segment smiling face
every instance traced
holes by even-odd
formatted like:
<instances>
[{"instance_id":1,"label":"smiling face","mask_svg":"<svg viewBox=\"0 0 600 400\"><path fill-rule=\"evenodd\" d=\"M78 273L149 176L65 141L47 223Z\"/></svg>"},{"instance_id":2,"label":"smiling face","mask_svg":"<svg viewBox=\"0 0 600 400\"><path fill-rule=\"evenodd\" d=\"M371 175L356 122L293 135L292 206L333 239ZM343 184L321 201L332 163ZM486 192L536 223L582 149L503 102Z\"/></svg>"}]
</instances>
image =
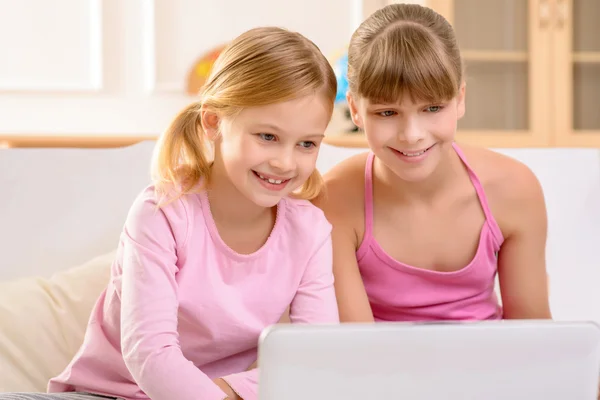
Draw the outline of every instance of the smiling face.
<instances>
[{"instance_id":1,"label":"smiling face","mask_svg":"<svg viewBox=\"0 0 600 400\"><path fill-rule=\"evenodd\" d=\"M277 204L281 198L289 195L304 183L315 169L319 148L331 115L329 103L322 94L314 94L289 101L263 106L243 109L238 115L231 119L223 119L220 123L220 134L215 143L215 168L220 169L242 195L257 205L264 207L271 207Z\"/></svg>"},{"instance_id":2,"label":"smiling face","mask_svg":"<svg viewBox=\"0 0 600 400\"><path fill-rule=\"evenodd\" d=\"M403 180L414 182L423 180L430 176L451 148L457 128L457 122L465 113L464 98L465 89L464 84L459 91L459 95L445 102L430 103L416 100L414 102L408 94L403 97L401 102L394 104L378 104L364 98L355 99L349 94L348 99L354 123L364 130L369 146L376 156L392 171Z\"/></svg>"}]
</instances>

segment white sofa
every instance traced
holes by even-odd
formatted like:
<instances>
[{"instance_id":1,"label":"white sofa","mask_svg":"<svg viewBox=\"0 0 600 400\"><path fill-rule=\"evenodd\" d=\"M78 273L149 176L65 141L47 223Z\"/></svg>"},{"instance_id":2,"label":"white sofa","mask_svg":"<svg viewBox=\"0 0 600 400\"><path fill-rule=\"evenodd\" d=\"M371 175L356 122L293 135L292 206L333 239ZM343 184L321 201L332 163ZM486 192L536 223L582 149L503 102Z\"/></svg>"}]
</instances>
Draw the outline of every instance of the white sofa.
<instances>
[{"instance_id":1,"label":"white sofa","mask_svg":"<svg viewBox=\"0 0 600 400\"><path fill-rule=\"evenodd\" d=\"M149 164L154 142L144 142L131 147L115 149L0 149L0 391L44 390L47 379L61 370L79 345L90 309L106 282L109 267L127 211L135 196L149 181ZM600 151L593 149L503 149L499 150L528 164L539 177L545 192L549 217L548 270L550 277L550 297L553 314L557 320L593 320L600 323L600 161ZM347 149L324 145L319 156L318 167L323 173L340 160L365 149Z\"/></svg>"}]
</instances>

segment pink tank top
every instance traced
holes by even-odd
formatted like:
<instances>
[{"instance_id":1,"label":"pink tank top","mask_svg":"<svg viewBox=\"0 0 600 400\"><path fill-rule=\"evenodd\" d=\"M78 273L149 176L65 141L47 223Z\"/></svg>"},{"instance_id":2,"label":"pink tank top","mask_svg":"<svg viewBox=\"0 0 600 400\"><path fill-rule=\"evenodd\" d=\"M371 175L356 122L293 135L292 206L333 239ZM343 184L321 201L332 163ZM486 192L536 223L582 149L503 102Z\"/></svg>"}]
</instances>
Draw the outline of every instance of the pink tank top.
<instances>
[{"instance_id":1,"label":"pink tank top","mask_svg":"<svg viewBox=\"0 0 600 400\"><path fill-rule=\"evenodd\" d=\"M363 240L356 254L358 264L374 316L376 321L414 321L502 319L502 312L494 288L497 269L497 254L503 241L503 236L498 225L490 211L484 191L479 180L467 162L460 148L453 144L455 150L467 169L485 215L487 221L483 225L477 250L475 256L467 266L455 272L440 272L418 268L397 261L385 252L373 236L373 193L372 174L374 154L369 154L365 168L365 231Z\"/></svg>"}]
</instances>

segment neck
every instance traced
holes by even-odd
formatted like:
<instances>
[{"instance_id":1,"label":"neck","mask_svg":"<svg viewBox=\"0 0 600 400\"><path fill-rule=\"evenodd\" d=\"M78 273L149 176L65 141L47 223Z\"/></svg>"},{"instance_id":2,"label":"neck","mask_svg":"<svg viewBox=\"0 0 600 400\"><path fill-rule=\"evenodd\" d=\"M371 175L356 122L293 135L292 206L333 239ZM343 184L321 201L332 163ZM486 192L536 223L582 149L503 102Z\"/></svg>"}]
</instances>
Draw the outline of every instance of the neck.
<instances>
[{"instance_id":1,"label":"neck","mask_svg":"<svg viewBox=\"0 0 600 400\"><path fill-rule=\"evenodd\" d=\"M451 149L445 153L434 171L423 181L414 182L403 180L376 158L374 164L374 172L386 189L386 192L391 193L396 202L399 200L405 203L420 204L430 204L435 203L437 199L444 196L451 188L455 187L456 179L460 177L460 171L464 168L460 159L454 150Z\"/></svg>"},{"instance_id":2,"label":"neck","mask_svg":"<svg viewBox=\"0 0 600 400\"><path fill-rule=\"evenodd\" d=\"M258 206L241 193L232 183L223 169L219 165L214 164L211 170L207 192L213 219L221 225L233 225L237 227L253 226L259 221L272 215L276 211L276 207L268 208Z\"/></svg>"}]
</instances>

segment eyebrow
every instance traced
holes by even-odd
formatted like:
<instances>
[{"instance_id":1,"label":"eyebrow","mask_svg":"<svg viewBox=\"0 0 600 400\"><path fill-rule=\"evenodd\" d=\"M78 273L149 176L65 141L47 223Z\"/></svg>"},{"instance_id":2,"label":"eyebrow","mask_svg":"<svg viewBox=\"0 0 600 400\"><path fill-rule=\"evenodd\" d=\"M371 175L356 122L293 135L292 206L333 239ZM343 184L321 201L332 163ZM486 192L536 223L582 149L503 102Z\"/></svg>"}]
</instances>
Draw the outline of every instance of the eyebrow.
<instances>
[{"instance_id":1,"label":"eyebrow","mask_svg":"<svg viewBox=\"0 0 600 400\"><path fill-rule=\"evenodd\" d=\"M255 124L254 129L267 129L276 132L282 132L283 130L279 127L276 125L268 123L260 123L256 125ZM314 133L316 134L309 134L301 136L304 138L323 138L326 136L323 134L318 134Z\"/></svg>"},{"instance_id":2,"label":"eyebrow","mask_svg":"<svg viewBox=\"0 0 600 400\"><path fill-rule=\"evenodd\" d=\"M266 129L278 132L281 132L281 129L276 125L268 123L259 123L254 126L255 129L262 129L266 128Z\"/></svg>"},{"instance_id":3,"label":"eyebrow","mask_svg":"<svg viewBox=\"0 0 600 400\"><path fill-rule=\"evenodd\" d=\"M305 137L307 138L323 138L326 136L323 134L310 134Z\"/></svg>"}]
</instances>

